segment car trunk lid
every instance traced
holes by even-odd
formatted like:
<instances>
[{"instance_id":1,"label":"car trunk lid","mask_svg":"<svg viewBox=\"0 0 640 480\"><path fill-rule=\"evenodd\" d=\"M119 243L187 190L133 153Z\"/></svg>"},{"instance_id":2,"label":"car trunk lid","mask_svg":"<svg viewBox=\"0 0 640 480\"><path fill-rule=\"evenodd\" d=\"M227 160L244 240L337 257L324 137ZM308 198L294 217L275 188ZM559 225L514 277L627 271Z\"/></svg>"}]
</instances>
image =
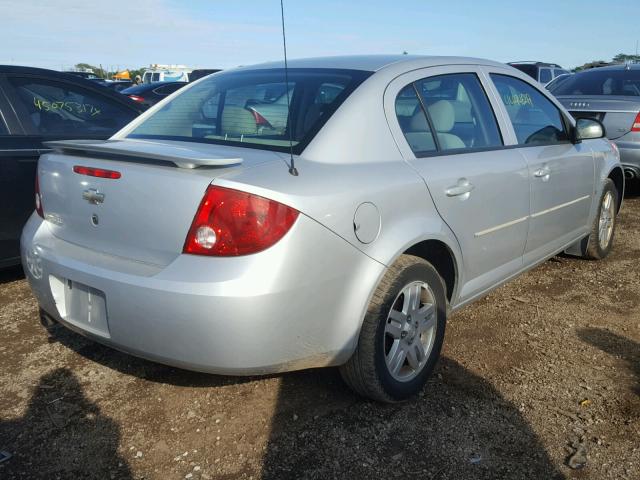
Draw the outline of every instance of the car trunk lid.
<instances>
[{"instance_id":1,"label":"car trunk lid","mask_svg":"<svg viewBox=\"0 0 640 480\"><path fill-rule=\"evenodd\" d=\"M187 233L207 186L218 176L278 158L273 152L187 142L144 142L136 140L121 140L101 142L64 141L47 143L54 151L41 157L39 167L39 181L45 217L53 235L66 241L97 251L140 262L163 266L168 264L181 253ZM108 170L119 174L119 178L103 178L88 174L74 172L74 167ZM82 173L87 170L75 168Z\"/></svg>"},{"instance_id":2,"label":"car trunk lid","mask_svg":"<svg viewBox=\"0 0 640 480\"><path fill-rule=\"evenodd\" d=\"M557 96L558 99L574 118L593 118L600 121L604 125L608 139L615 139L624 135L630 131L640 110L640 100L635 97L613 96Z\"/></svg>"}]
</instances>

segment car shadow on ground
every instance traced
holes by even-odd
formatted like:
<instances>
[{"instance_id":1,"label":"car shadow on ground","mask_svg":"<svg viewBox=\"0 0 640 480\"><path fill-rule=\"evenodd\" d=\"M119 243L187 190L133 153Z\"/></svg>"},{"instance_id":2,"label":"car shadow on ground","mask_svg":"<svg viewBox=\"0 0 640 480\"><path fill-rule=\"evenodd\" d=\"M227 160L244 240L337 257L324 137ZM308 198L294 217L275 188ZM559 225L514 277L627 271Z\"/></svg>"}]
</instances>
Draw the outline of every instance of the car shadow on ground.
<instances>
[{"instance_id":1,"label":"car shadow on ground","mask_svg":"<svg viewBox=\"0 0 640 480\"><path fill-rule=\"evenodd\" d=\"M13 282L24 278L25 276L21 266L14 266L12 267L7 267L0 270L0 285L7 283Z\"/></svg>"},{"instance_id":2,"label":"car shadow on ground","mask_svg":"<svg viewBox=\"0 0 640 480\"><path fill-rule=\"evenodd\" d=\"M617 357L623 360L628 364L628 368L633 372L636 378L636 384L633 391L640 396L640 344L630 339L604 329L598 328L586 328L578 331L578 335L583 341L596 347L610 355Z\"/></svg>"},{"instance_id":3,"label":"car shadow on ground","mask_svg":"<svg viewBox=\"0 0 640 480\"><path fill-rule=\"evenodd\" d=\"M340 381L330 382L333 392L328 392L327 384L316 381L317 372L312 371L284 375L261 474L262 479L321 479L328 478L369 479L373 478L470 479L561 479L565 477L554 465L540 441L516 406L503 398L491 384L451 359L444 358L421 396L406 403L391 405L381 405L361 399L350 393Z\"/></svg>"},{"instance_id":4,"label":"car shadow on ground","mask_svg":"<svg viewBox=\"0 0 640 480\"><path fill-rule=\"evenodd\" d=\"M626 180L625 185L625 198L635 198L640 196L640 180Z\"/></svg>"},{"instance_id":5,"label":"car shadow on ground","mask_svg":"<svg viewBox=\"0 0 640 480\"><path fill-rule=\"evenodd\" d=\"M59 368L42 377L36 387L24 416L15 420L3 420L0 416L0 450L7 450L13 457L0 465L0 478L6 479L17 478L97 478L114 478L126 480L132 478L128 464L117 452L120 440L120 428L116 422L102 414L98 406L87 399L80 384L75 376L69 369Z\"/></svg>"}]
</instances>

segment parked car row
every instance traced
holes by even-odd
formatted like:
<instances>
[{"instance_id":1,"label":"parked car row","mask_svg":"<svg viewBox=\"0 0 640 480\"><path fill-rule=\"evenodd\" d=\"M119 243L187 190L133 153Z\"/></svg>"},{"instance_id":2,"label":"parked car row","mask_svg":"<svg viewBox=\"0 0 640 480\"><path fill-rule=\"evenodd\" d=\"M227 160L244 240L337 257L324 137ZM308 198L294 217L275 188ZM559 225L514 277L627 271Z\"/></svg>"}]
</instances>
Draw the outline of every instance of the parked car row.
<instances>
[{"instance_id":1,"label":"parked car row","mask_svg":"<svg viewBox=\"0 0 640 480\"><path fill-rule=\"evenodd\" d=\"M118 122L101 122L97 127L122 128L108 140L68 139L83 130L44 145L36 179L36 209L23 229L21 247L24 270L40 306L43 325L59 323L97 341L143 357L184 368L224 374L257 374L338 365L347 383L360 394L382 401L400 401L422 389L440 354L448 315L559 252L600 260L611 252L625 182L617 148L604 137L603 117L573 117L537 80L510 66L483 60L446 57L364 56L290 61L287 72L281 62L225 71L203 79L133 119L140 105L121 96L131 110ZM70 81L61 99L45 97L29 86L25 100L42 125L53 125L76 113ZM94 111L111 111L85 88L77 115L91 123ZM634 88L615 74L606 91L629 92ZM42 112L53 109L62 119L43 119ZM32 79L0 82L32 85Z\"/></svg>"},{"instance_id":2,"label":"parked car row","mask_svg":"<svg viewBox=\"0 0 640 480\"><path fill-rule=\"evenodd\" d=\"M551 92L576 119L585 118L596 119L604 125L607 137L614 142L619 152L627 179L640 179L640 64L627 64L595 68L574 74L549 87Z\"/></svg>"}]
</instances>

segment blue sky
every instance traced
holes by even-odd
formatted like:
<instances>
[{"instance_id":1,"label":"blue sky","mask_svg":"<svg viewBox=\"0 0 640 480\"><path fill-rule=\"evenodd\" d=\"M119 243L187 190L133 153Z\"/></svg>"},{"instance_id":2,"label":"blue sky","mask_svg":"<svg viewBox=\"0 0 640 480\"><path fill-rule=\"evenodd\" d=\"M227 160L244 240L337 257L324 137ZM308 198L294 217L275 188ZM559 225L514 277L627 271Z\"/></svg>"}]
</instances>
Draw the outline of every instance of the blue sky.
<instances>
[{"instance_id":1,"label":"blue sky","mask_svg":"<svg viewBox=\"0 0 640 480\"><path fill-rule=\"evenodd\" d=\"M619 52L634 53L640 34L640 0L581 1L571 0L534 0L523 2L491 0L387 1L285 0L288 52L290 58L310 56L370 53L398 53L477 56L501 61L522 60L545 60L572 67L597 59L609 59ZM112 67L137 67L155 63L185 64L194 67L229 67L280 59L282 52L279 0L250 0L241 2L214 0L0 0L0 62L60 69L82 62Z\"/></svg>"}]
</instances>

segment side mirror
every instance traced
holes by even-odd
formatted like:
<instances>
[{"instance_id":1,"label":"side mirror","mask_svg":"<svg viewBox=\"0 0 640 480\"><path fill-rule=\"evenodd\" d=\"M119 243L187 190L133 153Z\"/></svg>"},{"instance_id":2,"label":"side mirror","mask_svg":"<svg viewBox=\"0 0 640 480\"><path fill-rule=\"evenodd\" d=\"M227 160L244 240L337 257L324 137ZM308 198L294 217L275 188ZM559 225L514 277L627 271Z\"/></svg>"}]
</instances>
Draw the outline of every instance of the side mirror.
<instances>
[{"instance_id":1,"label":"side mirror","mask_svg":"<svg viewBox=\"0 0 640 480\"><path fill-rule=\"evenodd\" d=\"M605 135L605 130L603 125L598 120L585 118L579 118L576 122L575 133L574 131L575 142L578 143L583 140L603 138Z\"/></svg>"}]
</instances>

